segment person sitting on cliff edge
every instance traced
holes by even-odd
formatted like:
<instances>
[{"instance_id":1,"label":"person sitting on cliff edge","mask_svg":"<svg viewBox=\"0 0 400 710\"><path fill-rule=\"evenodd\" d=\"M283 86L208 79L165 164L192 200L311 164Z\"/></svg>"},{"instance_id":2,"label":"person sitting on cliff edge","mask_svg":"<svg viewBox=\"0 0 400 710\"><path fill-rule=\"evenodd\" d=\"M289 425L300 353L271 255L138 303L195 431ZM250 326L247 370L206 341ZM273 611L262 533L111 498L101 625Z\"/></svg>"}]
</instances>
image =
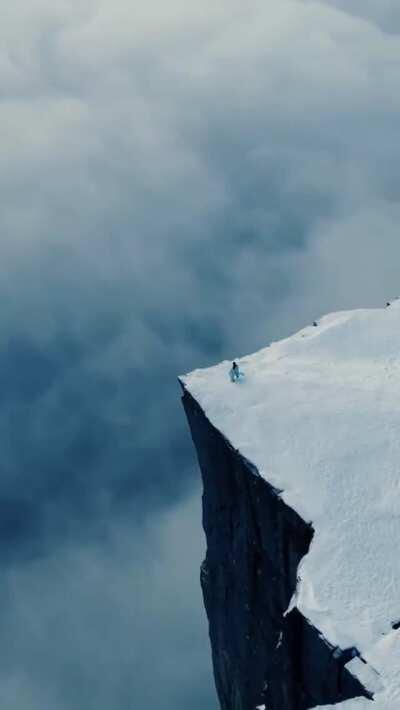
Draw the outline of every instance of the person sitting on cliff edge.
<instances>
[{"instance_id":1,"label":"person sitting on cliff edge","mask_svg":"<svg viewBox=\"0 0 400 710\"><path fill-rule=\"evenodd\" d=\"M240 377L243 377L243 373L241 373L239 368L236 362L234 361L233 361L231 370L229 372L230 378L232 382L236 382L239 381Z\"/></svg>"}]
</instances>

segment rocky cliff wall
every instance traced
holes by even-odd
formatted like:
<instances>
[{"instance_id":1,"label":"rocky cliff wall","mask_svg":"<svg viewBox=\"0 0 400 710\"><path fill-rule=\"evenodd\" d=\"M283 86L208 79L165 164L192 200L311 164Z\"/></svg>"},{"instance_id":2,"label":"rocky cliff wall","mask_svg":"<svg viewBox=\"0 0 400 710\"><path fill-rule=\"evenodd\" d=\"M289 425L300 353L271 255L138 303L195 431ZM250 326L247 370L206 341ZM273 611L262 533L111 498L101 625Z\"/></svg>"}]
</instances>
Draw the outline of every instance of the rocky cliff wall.
<instances>
[{"instance_id":1,"label":"rocky cliff wall","mask_svg":"<svg viewBox=\"0 0 400 710\"><path fill-rule=\"evenodd\" d=\"M332 648L296 609L284 616L296 586L297 571L300 560L307 552L313 536L313 529L280 500L279 493L260 477L252 464L242 457L211 424L198 404L188 392L184 391L183 402L203 477L203 524L207 540L207 554L201 570L201 582L209 626L215 680L221 710L252 710L265 704L267 710L301 710L358 696L369 697L361 685L343 666L358 650Z\"/></svg>"}]
</instances>

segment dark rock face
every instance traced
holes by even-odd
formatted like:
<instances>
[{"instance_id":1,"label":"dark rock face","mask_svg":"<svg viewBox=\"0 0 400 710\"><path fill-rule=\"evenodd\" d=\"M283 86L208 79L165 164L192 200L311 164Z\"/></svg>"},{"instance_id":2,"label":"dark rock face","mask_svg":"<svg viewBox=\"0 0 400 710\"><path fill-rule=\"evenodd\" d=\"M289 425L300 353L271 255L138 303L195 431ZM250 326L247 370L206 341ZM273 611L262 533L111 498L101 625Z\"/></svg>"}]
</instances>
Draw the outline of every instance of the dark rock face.
<instances>
[{"instance_id":1,"label":"dark rock face","mask_svg":"<svg viewBox=\"0 0 400 710\"><path fill-rule=\"evenodd\" d=\"M282 502L277 491L258 475L256 469L238 453L210 423L195 400L185 391L183 402L196 448L204 483L203 506L203 523L207 539L207 554L201 570L201 581L209 625L215 681L222 710L253 710L264 703L268 710L301 710L358 696L370 697L361 685L344 667L357 649L340 650L332 648L296 609L284 617L296 586L297 569L301 559L308 550L313 534L313 528Z\"/></svg>"}]
</instances>

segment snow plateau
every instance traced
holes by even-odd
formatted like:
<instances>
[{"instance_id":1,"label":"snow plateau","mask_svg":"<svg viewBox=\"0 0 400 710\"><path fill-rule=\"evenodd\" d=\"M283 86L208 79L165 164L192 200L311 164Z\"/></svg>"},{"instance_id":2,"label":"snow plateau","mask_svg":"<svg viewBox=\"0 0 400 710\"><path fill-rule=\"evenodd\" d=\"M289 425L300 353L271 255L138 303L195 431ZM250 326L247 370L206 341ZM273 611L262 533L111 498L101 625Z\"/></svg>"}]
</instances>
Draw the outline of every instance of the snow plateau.
<instances>
[{"instance_id":1,"label":"snow plateau","mask_svg":"<svg viewBox=\"0 0 400 710\"><path fill-rule=\"evenodd\" d=\"M330 314L319 321L317 327L311 326L250 356L236 360L246 377L233 385L228 376L231 363L225 362L205 370L197 370L181 379L213 424L241 454L254 464L261 476L280 491L282 499L306 521L311 522L315 532L309 552L300 564L297 590L291 603L320 631L329 643L342 648L357 647L364 662L356 657L346 666L374 695L374 709L395 710L400 707L400 631L392 628L400 619L400 411L400 300L385 309L359 310ZM371 701L359 698L333 706L345 710L359 710L370 707Z\"/></svg>"}]
</instances>

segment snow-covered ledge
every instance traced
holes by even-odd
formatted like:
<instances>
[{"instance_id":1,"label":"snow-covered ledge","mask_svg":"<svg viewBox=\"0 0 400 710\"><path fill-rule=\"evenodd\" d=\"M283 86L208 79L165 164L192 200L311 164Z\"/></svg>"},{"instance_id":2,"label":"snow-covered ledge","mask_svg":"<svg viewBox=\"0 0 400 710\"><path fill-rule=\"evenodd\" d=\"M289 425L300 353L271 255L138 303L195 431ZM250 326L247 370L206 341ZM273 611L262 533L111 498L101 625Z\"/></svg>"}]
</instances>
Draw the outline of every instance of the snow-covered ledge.
<instances>
[{"instance_id":1,"label":"snow-covered ledge","mask_svg":"<svg viewBox=\"0 0 400 710\"><path fill-rule=\"evenodd\" d=\"M332 646L358 649L364 662L356 657L347 665L365 687L373 692L375 710L395 710L400 707L400 630L395 628L400 618L400 302L396 301L389 308L335 313L324 317L318 323L237 362L245 375L242 381L231 383L228 374L231 363L225 362L205 370L197 370L181 379L185 387L202 408L211 422L272 486L280 490L282 499L306 521L312 523L315 532L309 552L300 565L297 589L291 604L318 629ZM358 698L334 706L346 710L372 707L368 699Z\"/></svg>"}]
</instances>

